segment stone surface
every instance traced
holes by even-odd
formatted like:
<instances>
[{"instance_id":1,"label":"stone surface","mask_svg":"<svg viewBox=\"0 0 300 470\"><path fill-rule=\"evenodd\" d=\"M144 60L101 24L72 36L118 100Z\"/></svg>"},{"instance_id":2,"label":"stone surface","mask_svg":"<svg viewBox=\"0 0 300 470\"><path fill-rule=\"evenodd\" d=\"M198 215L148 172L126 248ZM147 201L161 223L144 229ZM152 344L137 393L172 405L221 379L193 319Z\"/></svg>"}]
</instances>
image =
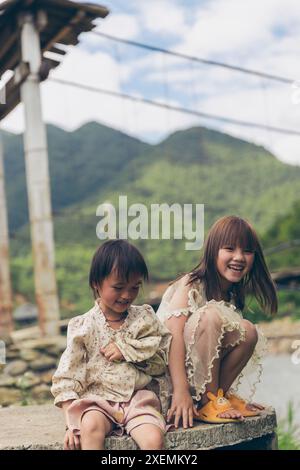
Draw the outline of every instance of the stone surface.
<instances>
[{"instance_id":1,"label":"stone surface","mask_svg":"<svg viewBox=\"0 0 300 470\"><path fill-rule=\"evenodd\" d=\"M21 359L29 362L32 361L39 359L40 353L37 351L33 349L25 349L20 351L20 357Z\"/></svg>"},{"instance_id":2,"label":"stone surface","mask_svg":"<svg viewBox=\"0 0 300 470\"><path fill-rule=\"evenodd\" d=\"M36 350L47 351L47 348L56 347L59 351L63 351L66 347L66 337L62 336L55 336L53 337L44 337L31 339L23 340L21 344L23 350L26 349L32 349Z\"/></svg>"},{"instance_id":3,"label":"stone surface","mask_svg":"<svg viewBox=\"0 0 300 470\"><path fill-rule=\"evenodd\" d=\"M36 338L28 338L11 344L6 352L6 363L0 365L0 406L9 406L13 404L30 405L47 403L49 399L54 400L49 390L52 383L52 377L56 369L61 353L66 348L66 337L61 335L49 338L42 337Z\"/></svg>"},{"instance_id":4,"label":"stone surface","mask_svg":"<svg viewBox=\"0 0 300 470\"><path fill-rule=\"evenodd\" d=\"M6 406L11 405L20 400L22 400L23 396L21 391L17 389L9 388L2 388L1 386L0 391L0 403L2 406Z\"/></svg>"},{"instance_id":5,"label":"stone surface","mask_svg":"<svg viewBox=\"0 0 300 470\"><path fill-rule=\"evenodd\" d=\"M255 449L265 448L269 449L276 448L276 438L275 434L276 424L276 416L274 410L267 408L260 417L248 418L242 423L232 423L217 425L197 423L193 428L185 430L181 429L168 433L165 439L165 449L189 450L222 448L228 446L249 446ZM0 409L0 449L38 449L47 450L62 449L62 444L65 432L63 412L52 405L13 407ZM132 439L127 437L111 437L106 439L106 449L128 450L137 448Z\"/></svg>"},{"instance_id":6,"label":"stone surface","mask_svg":"<svg viewBox=\"0 0 300 470\"><path fill-rule=\"evenodd\" d=\"M4 374L15 376L23 374L26 371L27 367L28 367L26 362L22 360L17 360L10 362L4 369Z\"/></svg>"},{"instance_id":7,"label":"stone surface","mask_svg":"<svg viewBox=\"0 0 300 470\"><path fill-rule=\"evenodd\" d=\"M32 388L31 393L32 399L43 400L52 398L52 394L51 394L49 386L44 383L41 384L36 386Z\"/></svg>"},{"instance_id":8,"label":"stone surface","mask_svg":"<svg viewBox=\"0 0 300 470\"><path fill-rule=\"evenodd\" d=\"M15 360L20 358L20 354L19 350L7 350L6 353L6 361L8 361Z\"/></svg>"},{"instance_id":9,"label":"stone surface","mask_svg":"<svg viewBox=\"0 0 300 470\"><path fill-rule=\"evenodd\" d=\"M41 383L41 380L37 375L30 371L28 371L22 376L17 378L17 382L16 383L17 387L24 389L29 389Z\"/></svg>"},{"instance_id":10,"label":"stone surface","mask_svg":"<svg viewBox=\"0 0 300 470\"><path fill-rule=\"evenodd\" d=\"M287 353L291 354L295 348L292 347L295 340L299 339L300 335L300 320L294 320L289 317L274 319L270 322L263 322L258 325L264 334L268 339L268 350L270 354L278 354Z\"/></svg>"},{"instance_id":11,"label":"stone surface","mask_svg":"<svg viewBox=\"0 0 300 470\"><path fill-rule=\"evenodd\" d=\"M45 352L50 355L56 357L56 358L61 356L61 355L66 348L66 341L65 341L62 343L50 346L48 346L46 351Z\"/></svg>"},{"instance_id":12,"label":"stone surface","mask_svg":"<svg viewBox=\"0 0 300 470\"><path fill-rule=\"evenodd\" d=\"M1 374L0 377L0 387L13 387L16 383L17 379L16 378L5 374Z\"/></svg>"},{"instance_id":13,"label":"stone surface","mask_svg":"<svg viewBox=\"0 0 300 470\"><path fill-rule=\"evenodd\" d=\"M56 370L57 369L52 369L48 371L43 373L39 376L42 381L43 382L49 385L52 385L52 378Z\"/></svg>"},{"instance_id":14,"label":"stone surface","mask_svg":"<svg viewBox=\"0 0 300 470\"><path fill-rule=\"evenodd\" d=\"M45 371L51 369L56 366L56 359L45 355L41 355L39 358L29 363L30 368L35 371Z\"/></svg>"},{"instance_id":15,"label":"stone surface","mask_svg":"<svg viewBox=\"0 0 300 470\"><path fill-rule=\"evenodd\" d=\"M0 336L0 340L5 342L6 347L10 346L13 342L13 339L11 334L5 333L1 333Z\"/></svg>"}]
</instances>

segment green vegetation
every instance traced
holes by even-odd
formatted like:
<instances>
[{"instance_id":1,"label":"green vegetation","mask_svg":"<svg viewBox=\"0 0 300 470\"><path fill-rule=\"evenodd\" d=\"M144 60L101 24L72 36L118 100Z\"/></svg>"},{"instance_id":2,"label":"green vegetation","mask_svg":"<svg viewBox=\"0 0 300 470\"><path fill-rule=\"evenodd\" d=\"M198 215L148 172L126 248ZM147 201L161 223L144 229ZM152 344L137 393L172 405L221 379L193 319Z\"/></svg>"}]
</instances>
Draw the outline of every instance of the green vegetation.
<instances>
[{"instance_id":1,"label":"green vegetation","mask_svg":"<svg viewBox=\"0 0 300 470\"><path fill-rule=\"evenodd\" d=\"M96 215L96 206L108 200L118 209L118 195L128 195L128 205L139 202L145 204L150 212L150 205L156 203L205 204L205 232L219 216L227 214L241 215L251 221L262 238L264 248L269 248L292 239L300 239L298 219L300 214L300 168L282 163L263 148L212 130L198 127L176 132L160 144L153 146L96 123L89 123L72 133L48 125L49 156L56 245L56 259L58 286L63 316L71 316L88 308L92 300L87 281L90 259L99 242L96 236L96 226L100 219ZM24 164L20 137L5 133L5 165L10 223L13 284L14 291L20 293L33 300L33 283ZM152 281L165 281L176 277L181 272L188 271L198 263L201 253L185 250L185 240L136 240L136 244L144 254L150 270ZM300 266L300 249L296 248L272 254L266 258L272 270L293 266ZM280 295L280 314L300 318L299 292L281 291ZM252 300L249 314L253 320L261 319L260 311Z\"/></svg>"},{"instance_id":2,"label":"green vegetation","mask_svg":"<svg viewBox=\"0 0 300 470\"><path fill-rule=\"evenodd\" d=\"M288 241L298 240L300 244L300 200L295 202L290 211L283 215L279 216L267 231L264 237L264 245L270 247L276 247ZM270 269L275 270L294 267L300 267L300 248L299 244L282 251L276 251L267 257Z\"/></svg>"},{"instance_id":3,"label":"green vegetation","mask_svg":"<svg viewBox=\"0 0 300 470\"><path fill-rule=\"evenodd\" d=\"M278 431L278 444L279 450L300 450L300 440L299 427L294 424L294 406L292 402L288 403L287 417L279 422L278 428L277 433Z\"/></svg>"}]
</instances>

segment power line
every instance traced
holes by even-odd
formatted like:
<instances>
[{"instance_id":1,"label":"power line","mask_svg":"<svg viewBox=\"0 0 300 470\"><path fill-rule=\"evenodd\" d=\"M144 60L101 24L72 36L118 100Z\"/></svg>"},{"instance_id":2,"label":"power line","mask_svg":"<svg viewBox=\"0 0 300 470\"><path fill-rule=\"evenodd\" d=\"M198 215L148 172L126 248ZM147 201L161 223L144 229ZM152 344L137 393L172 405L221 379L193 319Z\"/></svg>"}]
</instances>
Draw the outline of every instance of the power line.
<instances>
[{"instance_id":1,"label":"power line","mask_svg":"<svg viewBox=\"0 0 300 470\"><path fill-rule=\"evenodd\" d=\"M158 107L199 117L214 120L246 127L261 129L284 134L300 136L300 131L265 125L258 123L230 118L198 111L183 107L171 105L166 103L162 103L148 99L114 91L82 84L61 79L53 78L47 79L58 84L71 86L76 88L83 89L88 91L125 99L135 102L143 103Z\"/></svg>"},{"instance_id":2,"label":"power line","mask_svg":"<svg viewBox=\"0 0 300 470\"><path fill-rule=\"evenodd\" d=\"M90 31L89 34L93 34L110 40L137 47L165 54L183 59L192 61L207 65L220 67L247 74L264 78L271 80L289 84L292 84L296 81L290 78L289 78L258 71L253 70L217 61L210 60L173 51L164 48L158 47L135 41L123 39L109 34L97 31Z\"/></svg>"}]
</instances>

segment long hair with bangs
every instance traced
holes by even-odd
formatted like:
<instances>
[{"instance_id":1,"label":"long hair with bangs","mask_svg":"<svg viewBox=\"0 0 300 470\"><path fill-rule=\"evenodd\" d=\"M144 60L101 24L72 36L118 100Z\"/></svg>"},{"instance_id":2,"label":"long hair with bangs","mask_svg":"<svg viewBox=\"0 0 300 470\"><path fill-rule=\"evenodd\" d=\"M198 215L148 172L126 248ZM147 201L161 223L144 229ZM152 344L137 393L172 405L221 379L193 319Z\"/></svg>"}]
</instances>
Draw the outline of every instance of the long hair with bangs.
<instances>
[{"instance_id":1,"label":"long hair with bangs","mask_svg":"<svg viewBox=\"0 0 300 470\"><path fill-rule=\"evenodd\" d=\"M189 274L189 285L197 279L203 282L207 299L222 300L221 281L221 277L217 269L217 261L219 249L225 246L238 246L242 249L246 249L254 252L254 259L252 267L248 274L239 283L233 283L232 289L233 299L237 308L243 310L245 306L245 298L248 293L254 295L264 312L273 314L277 313L278 305L276 289L265 261L261 245L255 231L248 221L236 216L225 216L215 222L208 234L204 247L203 256L199 263Z\"/></svg>"}]
</instances>

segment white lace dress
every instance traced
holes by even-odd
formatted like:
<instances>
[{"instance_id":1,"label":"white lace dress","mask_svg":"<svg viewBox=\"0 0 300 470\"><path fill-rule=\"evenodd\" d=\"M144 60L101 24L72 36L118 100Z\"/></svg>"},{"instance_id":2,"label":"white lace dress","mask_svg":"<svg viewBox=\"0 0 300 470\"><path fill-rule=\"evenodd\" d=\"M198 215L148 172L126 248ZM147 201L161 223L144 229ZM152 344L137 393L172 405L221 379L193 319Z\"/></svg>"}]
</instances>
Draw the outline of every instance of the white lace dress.
<instances>
[{"instance_id":1,"label":"white lace dress","mask_svg":"<svg viewBox=\"0 0 300 470\"><path fill-rule=\"evenodd\" d=\"M245 339L246 332L241 322L243 318L242 313L230 302L211 300L207 301L202 283L198 280L187 286L188 275L186 275L167 288L162 298L157 314L162 323L173 316L187 315L184 331L184 338L186 350L185 366L192 396L195 401L200 401L202 395L205 391L207 384L211 382L212 376L211 372L214 360L220 356L221 348L237 345ZM250 401L252 400L261 377L262 371L262 358L266 352L266 339L256 326L258 334L258 341L252 356L231 387L231 391L237 393Z\"/></svg>"}]
</instances>

